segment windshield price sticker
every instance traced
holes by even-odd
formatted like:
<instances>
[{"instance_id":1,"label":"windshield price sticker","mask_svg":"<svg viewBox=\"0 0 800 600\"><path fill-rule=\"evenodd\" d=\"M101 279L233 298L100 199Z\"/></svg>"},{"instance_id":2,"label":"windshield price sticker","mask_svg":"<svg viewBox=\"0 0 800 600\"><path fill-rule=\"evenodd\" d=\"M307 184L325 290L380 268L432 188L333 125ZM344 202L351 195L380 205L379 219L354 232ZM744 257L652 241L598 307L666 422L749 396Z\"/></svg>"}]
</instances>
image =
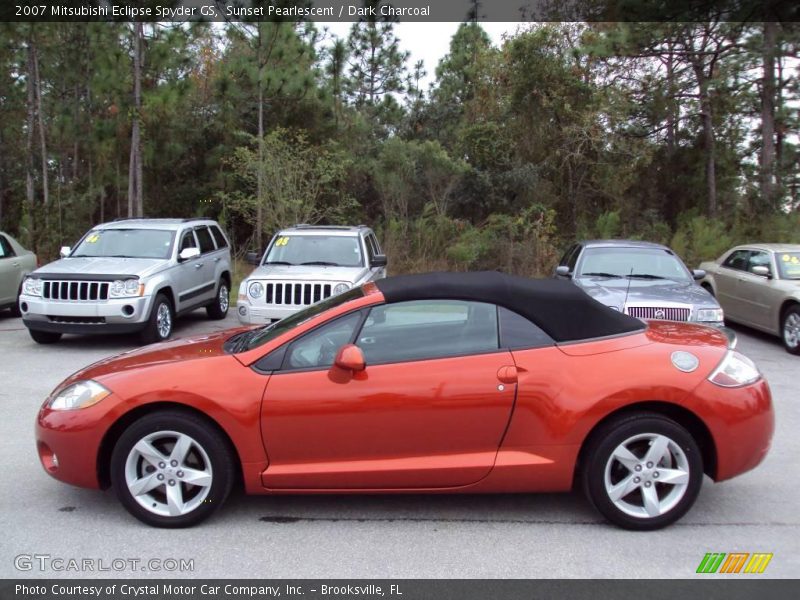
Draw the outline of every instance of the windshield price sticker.
<instances>
[{"instance_id":1,"label":"windshield price sticker","mask_svg":"<svg viewBox=\"0 0 800 600\"><path fill-rule=\"evenodd\" d=\"M100 238L99 234L96 233L91 235L86 238L86 243L93 244L97 242Z\"/></svg>"},{"instance_id":2,"label":"windshield price sticker","mask_svg":"<svg viewBox=\"0 0 800 600\"><path fill-rule=\"evenodd\" d=\"M287 245L289 241L289 237L285 236L281 237L276 240L275 246L285 246Z\"/></svg>"}]
</instances>

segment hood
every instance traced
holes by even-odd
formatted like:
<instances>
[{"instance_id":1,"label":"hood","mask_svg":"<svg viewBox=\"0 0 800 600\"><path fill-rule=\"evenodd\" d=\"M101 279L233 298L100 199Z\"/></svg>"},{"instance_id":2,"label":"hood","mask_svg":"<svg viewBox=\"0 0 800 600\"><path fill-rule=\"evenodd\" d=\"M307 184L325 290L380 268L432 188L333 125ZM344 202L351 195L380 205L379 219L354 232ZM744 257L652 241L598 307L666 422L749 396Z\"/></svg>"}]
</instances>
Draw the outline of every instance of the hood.
<instances>
[{"instance_id":1,"label":"hood","mask_svg":"<svg viewBox=\"0 0 800 600\"><path fill-rule=\"evenodd\" d=\"M142 277L149 276L167 266L169 261L165 259L97 257L77 257L73 258L64 258L48 264L32 273L41 277L71 275L132 275Z\"/></svg>"},{"instance_id":2,"label":"hood","mask_svg":"<svg viewBox=\"0 0 800 600\"><path fill-rule=\"evenodd\" d=\"M78 380L95 379L101 382L106 378L128 371L192 360L207 360L226 355L223 346L225 341L238 332L250 329L250 327L242 327L204 335L169 341L140 348L98 361L75 373L63 382L63 386ZM231 356L231 361L236 359Z\"/></svg>"},{"instance_id":3,"label":"hood","mask_svg":"<svg viewBox=\"0 0 800 600\"><path fill-rule=\"evenodd\" d=\"M316 281L347 282L354 283L367 276L369 270L365 267L351 267L310 265L304 266L272 265L265 265L257 268L246 278L250 280L260 279L265 280L298 281Z\"/></svg>"},{"instance_id":4,"label":"hood","mask_svg":"<svg viewBox=\"0 0 800 600\"><path fill-rule=\"evenodd\" d=\"M700 286L693 282L679 282L670 280L614 279L599 277L580 277L573 280L575 284L596 300L606 305L621 309L623 304L670 303L676 303L713 308L720 307L715 298Z\"/></svg>"}]
</instances>

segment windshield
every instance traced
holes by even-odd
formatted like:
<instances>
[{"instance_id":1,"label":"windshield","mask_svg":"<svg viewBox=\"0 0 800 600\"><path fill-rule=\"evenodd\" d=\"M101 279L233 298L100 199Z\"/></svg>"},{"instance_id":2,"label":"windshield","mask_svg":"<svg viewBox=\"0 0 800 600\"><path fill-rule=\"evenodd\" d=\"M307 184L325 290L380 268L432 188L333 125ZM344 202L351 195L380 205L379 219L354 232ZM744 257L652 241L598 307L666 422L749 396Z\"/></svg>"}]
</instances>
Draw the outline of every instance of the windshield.
<instances>
[{"instance_id":1,"label":"windshield","mask_svg":"<svg viewBox=\"0 0 800 600\"><path fill-rule=\"evenodd\" d=\"M778 267L781 279L800 280L800 252L783 252L776 255Z\"/></svg>"},{"instance_id":2,"label":"windshield","mask_svg":"<svg viewBox=\"0 0 800 600\"><path fill-rule=\"evenodd\" d=\"M144 229L107 229L89 232L69 256L71 257L104 257L168 259L171 255L174 232L166 230Z\"/></svg>"},{"instance_id":3,"label":"windshield","mask_svg":"<svg viewBox=\"0 0 800 600\"><path fill-rule=\"evenodd\" d=\"M580 263L578 277L594 276L598 277L619 278L666 279L678 281L690 281L691 277L683 264L674 254L667 250L656 248L609 247L605 248L587 248Z\"/></svg>"},{"instance_id":4,"label":"windshield","mask_svg":"<svg viewBox=\"0 0 800 600\"><path fill-rule=\"evenodd\" d=\"M364 293L361 287L357 287L341 294L336 295L312 305L307 308L262 328L250 330L233 337L226 342L232 353L244 352L260 346L296 327L313 317L325 311L357 298L363 297Z\"/></svg>"},{"instance_id":5,"label":"windshield","mask_svg":"<svg viewBox=\"0 0 800 600\"><path fill-rule=\"evenodd\" d=\"M361 245L357 236L299 235L278 236L271 247L263 264L281 264L294 266L302 265L337 266L358 267L363 265Z\"/></svg>"}]
</instances>

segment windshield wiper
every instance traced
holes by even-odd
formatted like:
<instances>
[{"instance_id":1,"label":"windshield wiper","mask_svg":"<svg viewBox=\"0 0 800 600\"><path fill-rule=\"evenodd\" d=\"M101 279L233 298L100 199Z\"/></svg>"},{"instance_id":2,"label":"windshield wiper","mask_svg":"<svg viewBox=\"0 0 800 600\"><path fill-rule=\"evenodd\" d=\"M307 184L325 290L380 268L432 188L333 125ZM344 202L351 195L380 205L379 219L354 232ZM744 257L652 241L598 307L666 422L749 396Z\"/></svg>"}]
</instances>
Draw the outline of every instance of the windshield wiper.
<instances>
[{"instance_id":1,"label":"windshield wiper","mask_svg":"<svg viewBox=\"0 0 800 600\"><path fill-rule=\"evenodd\" d=\"M661 276L649 274L637 273L633 273L625 276L631 278L647 279L656 280L662 280L667 278Z\"/></svg>"},{"instance_id":2,"label":"windshield wiper","mask_svg":"<svg viewBox=\"0 0 800 600\"><path fill-rule=\"evenodd\" d=\"M284 261L265 261L262 265L281 265L292 266L296 266L295 264L290 262Z\"/></svg>"},{"instance_id":3,"label":"windshield wiper","mask_svg":"<svg viewBox=\"0 0 800 600\"><path fill-rule=\"evenodd\" d=\"M301 266L311 265L322 266L341 266L340 264L332 262L320 261L312 261L308 262L305 262L301 263Z\"/></svg>"},{"instance_id":4,"label":"windshield wiper","mask_svg":"<svg viewBox=\"0 0 800 600\"><path fill-rule=\"evenodd\" d=\"M581 276L594 276L610 278L622 278L622 276L620 275L610 273L602 272L590 272L586 273L582 273Z\"/></svg>"}]
</instances>

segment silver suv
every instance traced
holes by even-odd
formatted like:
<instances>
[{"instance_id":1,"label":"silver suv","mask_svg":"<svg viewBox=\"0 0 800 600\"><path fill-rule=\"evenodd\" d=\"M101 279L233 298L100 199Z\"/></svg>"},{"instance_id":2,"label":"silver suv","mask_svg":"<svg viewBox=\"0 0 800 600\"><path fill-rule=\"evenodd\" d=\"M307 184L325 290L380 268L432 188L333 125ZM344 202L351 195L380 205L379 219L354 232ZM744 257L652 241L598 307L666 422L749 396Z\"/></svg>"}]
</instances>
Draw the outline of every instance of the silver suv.
<instances>
[{"instance_id":1,"label":"silver suv","mask_svg":"<svg viewBox=\"0 0 800 600\"><path fill-rule=\"evenodd\" d=\"M262 258L255 252L247 253L247 261L258 267L240 284L237 306L239 319L244 324L264 324L279 320L309 305L357 286L385 277L387 260L380 247L373 230L363 225L353 227L296 225L278 232L271 241Z\"/></svg>"},{"instance_id":2,"label":"silver suv","mask_svg":"<svg viewBox=\"0 0 800 600\"><path fill-rule=\"evenodd\" d=\"M216 222L205 219L123 219L94 227L84 235L74 248L62 247L61 259L32 272L24 281L19 303L24 323L35 341L44 344L57 342L63 333L122 333L139 332L144 343L163 341L171 336L175 316L206 306L209 318L224 319L228 311L231 276L229 242Z\"/></svg>"}]
</instances>

